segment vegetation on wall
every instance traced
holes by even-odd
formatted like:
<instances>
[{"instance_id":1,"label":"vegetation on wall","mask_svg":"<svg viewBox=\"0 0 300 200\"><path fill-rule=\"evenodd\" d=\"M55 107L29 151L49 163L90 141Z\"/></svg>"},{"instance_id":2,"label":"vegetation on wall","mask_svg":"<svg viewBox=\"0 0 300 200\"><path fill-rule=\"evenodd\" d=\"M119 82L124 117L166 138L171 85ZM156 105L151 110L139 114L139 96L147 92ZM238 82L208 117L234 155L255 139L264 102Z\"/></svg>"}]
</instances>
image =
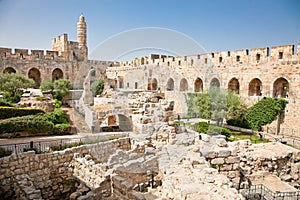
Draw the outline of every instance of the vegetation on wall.
<instances>
[{"instance_id":1,"label":"vegetation on wall","mask_svg":"<svg viewBox=\"0 0 300 200\"><path fill-rule=\"evenodd\" d=\"M91 85L90 89L92 92L94 96L99 95L101 95L103 93L104 87L104 82L103 80L100 80L93 82Z\"/></svg>"},{"instance_id":2,"label":"vegetation on wall","mask_svg":"<svg viewBox=\"0 0 300 200\"><path fill-rule=\"evenodd\" d=\"M21 74L11 73L5 73L0 75L0 91L4 92L3 93L3 99L7 102L11 103L15 103L19 102L23 93L24 89L34 86L34 80L27 77Z\"/></svg>"},{"instance_id":3,"label":"vegetation on wall","mask_svg":"<svg viewBox=\"0 0 300 200\"><path fill-rule=\"evenodd\" d=\"M254 130L258 130L259 128L260 127L270 123L275 120L276 120L277 116L283 112L288 102L284 99L278 98L267 98L265 97L250 108L249 114L246 117L247 122L248 122L251 129Z\"/></svg>"}]
</instances>

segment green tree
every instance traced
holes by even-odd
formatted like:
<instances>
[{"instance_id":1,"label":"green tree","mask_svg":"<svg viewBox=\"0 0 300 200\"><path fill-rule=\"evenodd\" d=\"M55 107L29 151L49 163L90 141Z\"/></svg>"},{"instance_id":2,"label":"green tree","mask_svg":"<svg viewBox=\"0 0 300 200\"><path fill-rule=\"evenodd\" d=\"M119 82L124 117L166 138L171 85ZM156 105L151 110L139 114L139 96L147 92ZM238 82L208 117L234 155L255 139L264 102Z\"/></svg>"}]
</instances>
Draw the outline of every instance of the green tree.
<instances>
[{"instance_id":1,"label":"green tree","mask_svg":"<svg viewBox=\"0 0 300 200\"><path fill-rule=\"evenodd\" d=\"M93 82L91 85L90 89L92 92L94 96L99 95L101 95L103 93L104 87L104 82L103 80L100 80Z\"/></svg>"},{"instance_id":2,"label":"green tree","mask_svg":"<svg viewBox=\"0 0 300 200\"><path fill-rule=\"evenodd\" d=\"M226 96L227 102L227 114L226 118L227 120L234 119L245 119L249 111L247 104L242 100L240 96L236 95L234 92L230 91Z\"/></svg>"},{"instance_id":3,"label":"green tree","mask_svg":"<svg viewBox=\"0 0 300 200\"><path fill-rule=\"evenodd\" d=\"M281 114L284 110L288 102L284 99L278 98L273 98L267 97L269 98L264 98L258 102L250 108L250 111L246 117L247 122L248 122L252 130L258 130L259 127L270 123L275 120L276 120L277 116Z\"/></svg>"},{"instance_id":4,"label":"green tree","mask_svg":"<svg viewBox=\"0 0 300 200\"><path fill-rule=\"evenodd\" d=\"M21 74L11 73L0 74L0 92L1 90L4 94L3 96L4 100L8 102L15 103L19 102L23 93L23 90L34 86L34 80L27 77Z\"/></svg>"},{"instance_id":5,"label":"green tree","mask_svg":"<svg viewBox=\"0 0 300 200\"><path fill-rule=\"evenodd\" d=\"M48 91L52 94L53 98L61 101L64 97L68 94L71 87L71 84L69 80L63 79L58 79L53 82L49 81L44 81L41 85L40 89L43 91Z\"/></svg>"},{"instance_id":6,"label":"green tree","mask_svg":"<svg viewBox=\"0 0 300 200\"><path fill-rule=\"evenodd\" d=\"M213 119L217 121L217 124L222 124L223 120L226 116L227 107L226 96L226 95L220 88L216 87L211 87L208 93L211 99L211 107L212 119Z\"/></svg>"}]
</instances>

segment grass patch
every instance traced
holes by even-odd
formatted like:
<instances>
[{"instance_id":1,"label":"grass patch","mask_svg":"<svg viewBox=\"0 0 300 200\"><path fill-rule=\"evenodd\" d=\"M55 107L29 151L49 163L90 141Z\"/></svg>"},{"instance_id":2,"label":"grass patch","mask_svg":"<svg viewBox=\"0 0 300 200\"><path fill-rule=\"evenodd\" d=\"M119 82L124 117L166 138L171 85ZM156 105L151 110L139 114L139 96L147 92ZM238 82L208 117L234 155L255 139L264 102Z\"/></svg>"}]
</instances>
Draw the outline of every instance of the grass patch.
<instances>
[{"instance_id":1,"label":"grass patch","mask_svg":"<svg viewBox=\"0 0 300 200\"><path fill-rule=\"evenodd\" d=\"M247 139L251 140L252 145L253 144L266 143L270 142L269 140L262 138L261 138L258 136L251 133L244 133L246 132L233 131L232 129L231 133L232 135L227 139L230 141L245 140Z\"/></svg>"}]
</instances>

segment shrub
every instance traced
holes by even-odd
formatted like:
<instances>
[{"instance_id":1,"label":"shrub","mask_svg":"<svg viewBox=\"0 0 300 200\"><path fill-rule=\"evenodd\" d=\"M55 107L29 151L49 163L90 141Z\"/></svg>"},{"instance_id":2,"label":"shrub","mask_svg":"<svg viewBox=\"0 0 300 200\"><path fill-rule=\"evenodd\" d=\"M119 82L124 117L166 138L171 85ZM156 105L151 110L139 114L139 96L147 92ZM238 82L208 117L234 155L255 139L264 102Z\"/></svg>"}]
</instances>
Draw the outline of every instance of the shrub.
<instances>
[{"instance_id":1,"label":"shrub","mask_svg":"<svg viewBox=\"0 0 300 200\"><path fill-rule=\"evenodd\" d=\"M199 133L207 133L209 126L210 125L206 122L199 122L198 124L198 128L197 129Z\"/></svg>"},{"instance_id":2,"label":"shrub","mask_svg":"<svg viewBox=\"0 0 300 200\"><path fill-rule=\"evenodd\" d=\"M56 109L52 112L48 114L46 114L46 115L50 122L51 121L54 125L59 124L66 124L68 123L68 119L65 113L62 109L58 108L59 109Z\"/></svg>"},{"instance_id":3,"label":"shrub","mask_svg":"<svg viewBox=\"0 0 300 200\"><path fill-rule=\"evenodd\" d=\"M71 125L69 124L56 124L54 127L53 133L56 134L69 134L71 130Z\"/></svg>"},{"instance_id":4,"label":"shrub","mask_svg":"<svg viewBox=\"0 0 300 200\"><path fill-rule=\"evenodd\" d=\"M9 107L0 107L0 119L5 119L14 117L18 117L30 115L35 115L40 113L44 113L45 112L41 109L27 108Z\"/></svg>"},{"instance_id":5,"label":"shrub","mask_svg":"<svg viewBox=\"0 0 300 200\"><path fill-rule=\"evenodd\" d=\"M62 101L58 100L59 99L54 99L55 104L55 108L61 108L62 104Z\"/></svg>"},{"instance_id":6,"label":"shrub","mask_svg":"<svg viewBox=\"0 0 300 200\"><path fill-rule=\"evenodd\" d=\"M33 116L32 115L20 117L11 118L0 121L0 133L9 133L20 132L24 131L34 133L43 133L52 131L54 127L54 125L52 122L48 121L48 119L45 115L41 114Z\"/></svg>"},{"instance_id":7,"label":"shrub","mask_svg":"<svg viewBox=\"0 0 300 200\"><path fill-rule=\"evenodd\" d=\"M250 128L248 121L245 119L230 119L226 121L228 125L235 126L243 128L248 128L246 129Z\"/></svg>"},{"instance_id":8,"label":"shrub","mask_svg":"<svg viewBox=\"0 0 300 200\"><path fill-rule=\"evenodd\" d=\"M8 103L4 101L0 101L0 107L15 107L9 103Z\"/></svg>"}]
</instances>

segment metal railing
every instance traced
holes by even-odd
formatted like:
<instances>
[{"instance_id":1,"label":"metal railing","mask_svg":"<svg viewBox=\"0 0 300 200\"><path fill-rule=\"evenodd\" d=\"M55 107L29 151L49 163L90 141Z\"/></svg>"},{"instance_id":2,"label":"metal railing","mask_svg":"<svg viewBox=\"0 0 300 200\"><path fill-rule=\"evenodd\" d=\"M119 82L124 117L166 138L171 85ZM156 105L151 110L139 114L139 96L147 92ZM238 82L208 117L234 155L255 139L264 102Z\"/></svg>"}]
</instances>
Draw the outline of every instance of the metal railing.
<instances>
[{"instance_id":1,"label":"metal railing","mask_svg":"<svg viewBox=\"0 0 300 200\"><path fill-rule=\"evenodd\" d=\"M116 139L125 137L129 137L129 133L123 132L121 133L117 133L101 135L92 136L86 136L78 138L66 139L60 139L48 141L37 141L39 142L31 141L26 143L10 144L0 145L0 149L1 148L7 151L11 152L11 154L20 154L27 151L32 150L33 150L37 153L46 153L51 151L51 147L56 146L60 146L76 144L80 145L101 142L106 141L112 139Z\"/></svg>"},{"instance_id":2,"label":"metal railing","mask_svg":"<svg viewBox=\"0 0 300 200\"><path fill-rule=\"evenodd\" d=\"M265 186L261 184L257 185L252 185L250 188L241 190L241 194L248 200L299 200L300 198L300 191L294 192L273 192Z\"/></svg>"}]
</instances>

